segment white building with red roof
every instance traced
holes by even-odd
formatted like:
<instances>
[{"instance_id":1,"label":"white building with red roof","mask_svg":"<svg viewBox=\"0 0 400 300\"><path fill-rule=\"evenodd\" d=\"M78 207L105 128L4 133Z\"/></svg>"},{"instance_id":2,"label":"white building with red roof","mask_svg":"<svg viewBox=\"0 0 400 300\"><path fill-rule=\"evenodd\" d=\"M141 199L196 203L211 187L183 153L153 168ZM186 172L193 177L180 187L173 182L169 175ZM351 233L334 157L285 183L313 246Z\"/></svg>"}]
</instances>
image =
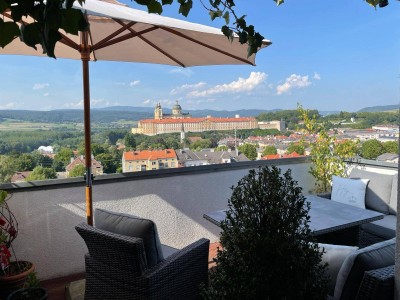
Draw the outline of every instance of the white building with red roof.
<instances>
[{"instance_id":1,"label":"white building with red roof","mask_svg":"<svg viewBox=\"0 0 400 300\"><path fill-rule=\"evenodd\" d=\"M198 132L218 130L252 129L258 128L258 123L255 117L241 117L237 115L233 118L217 118L209 116L200 118L184 117L178 117L178 111L180 116L183 116L181 109L176 111L177 118L173 117L163 118L163 114L159 113L160 108L156 108L154 119L146 119L138 121L138 127L132 129L132 133L135 134L156 135L158 134L180 132L183 130L185 132Z\"/></svg>"}]
</instances>

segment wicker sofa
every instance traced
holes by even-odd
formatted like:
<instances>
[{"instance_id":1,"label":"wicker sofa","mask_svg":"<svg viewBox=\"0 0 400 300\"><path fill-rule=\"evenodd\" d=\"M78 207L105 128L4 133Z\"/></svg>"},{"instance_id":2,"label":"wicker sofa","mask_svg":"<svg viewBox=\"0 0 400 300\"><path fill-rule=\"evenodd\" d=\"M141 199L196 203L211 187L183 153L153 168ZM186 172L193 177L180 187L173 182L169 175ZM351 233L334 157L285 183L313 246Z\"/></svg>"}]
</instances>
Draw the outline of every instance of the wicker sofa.
<instances>
[{"instance_id":1,"label":"wicker sofa","mask_svg":"<svg viewBox=\"0 0 400 300\"><path fill-rule=\"evenodd\" d=\"M208 262L209 240L201 239L172 254L165 258L158 236L155 224L150 220L138 218L130 215L100 210L95 211L95 227L82 223L75 227L87 245L88 252L85 256L86 276L85 299L112 299L116 300L135 299L199 299L200 285L206 285L208 280Z\"/></svg>"},{"instance_id":2,"label":"wicker sofa","mask_svg":"<svg viewBox=\"0 0 400 300\"><path fill-rule=\"evenodd\" d=\"M394 275L395 249L396 239L391 239L360 249L347 246L340 246L323 244L324 252L323 261L328 263L329 274L331 278L331 290L329 299L340 300L365 300L369 299L392 300L394 296Z\"/></svg>"},{"instance_id":3,"label":"wicker sofa","mask_svg":"<svg viewBox=\"0 0 400 300\"><path fill-rule=\"evenodd\" d=\"M360 246L362 247L393 238L396 236L397 210L397 191L398 181L397 174L395 175L380 174L354 168L350 173L349 178L358 179L356 178L369 179L365 194L365 205L366 209L374 210L382 213L385 215L383 219L362 225L360 232ZM330 199L330 194L324 194L320 196Z\"/></svg>"}]
</instances>

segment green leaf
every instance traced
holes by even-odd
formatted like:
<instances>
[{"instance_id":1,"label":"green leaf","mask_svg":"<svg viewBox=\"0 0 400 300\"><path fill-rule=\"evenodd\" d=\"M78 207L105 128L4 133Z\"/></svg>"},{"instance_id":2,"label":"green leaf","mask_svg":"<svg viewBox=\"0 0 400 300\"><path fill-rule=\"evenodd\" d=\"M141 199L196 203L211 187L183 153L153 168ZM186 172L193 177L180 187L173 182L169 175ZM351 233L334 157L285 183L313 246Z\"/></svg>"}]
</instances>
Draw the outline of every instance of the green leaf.
<instances>
[{"instance_id":1,"label":"green leaf","mask_svg":"<svg viewBox=\"0 0 400 300\"><path fill-rule=\"evenodd\" d=\"M34 10L35 6L35 1L33 0L26 0L22 1L18 1L18 5L12 5L11 8L11 14L14 21L20 21L22 17L27 15Z\"/></svg>"},{"instance_id":2,"label":"green leaf","mask_svg":"<svg viewBox=\"0 0 400 300\"><path fill-rule=\"evenodd\" d=\"M5 0L0 0L0 12L2 12L9 8L10 6L10 4Z\"/></svg>"},{"instance_id":3,"label":"green leaf","mask_svg":"<svg viewBox=\"0 0 400 300\"><path fill-rule=\"evenodd\" d=\"M152 0L136 0L134 1L140 5L146 5L147 6L150 2Z\"/></svg>"},{"instance_id":4,"label":"green leaf","mask_svg":"<svg viewBox=\"0 0 400 300\"><path fill-rule=\"evenodd\" d=\"M4 22L1 18L0 21L0 33L1 31L0 38L0 46L3 48L10 43L18 36L20 35L20 31L18 26L16 23L12 22Z\"/></svg>"},{"instance_id":5,"label":"green leaf","mask_svg":"<svg viewBox=\"0 0 400 300\"><path fill-rule=\"evenodd\" d=\"M148 12L150 13L154 13L161 14L163 10L162 7L162 5L157 1L154 0L152 1L151 2L147 4Z\"/></svg>"},{"instance_id":6,"label":"green leaf","mask_svg":"<svg viewBox=\"0 0 400 300\"><path fill-rule=\"evenodd\" d=\"M228 11L226 11L223 16L224 19L226 24L228 25L230 22L230 15Z\"/></svg>"},{"instance_id":7,"label":"green leaf","mask_svg":"<svg viewBox=\"0 0 400 300\"><path fill-rule=\"evenodd\" d=\"M233 40L233 32L228 26L224 25L225 26L222 26L221 30L224 35L232 42Z\"/></svg>"},{"instance_id":8,"label":"green leaf","mask_svg":"<svg viewBox=\"0 0 400 300\"><path fill-rule=\"evenodd\" d=\"M193 4L192 0L186 0L188 1L182 0L178 0L178 1L180 4L179 13L186 17L187 17L189 13L192 8L192 4Z\"/></svg>"},{"instance_id":9,"label":"green leaf","mask_svg":"<svg viewBox=\"0 0 400 300\"><path fill-rule=\"evenodd\" d=\"M66 9L68 9L72 8L74 1L75 0L65 0L66 5Z\"/></svg>"},{"instance_id":10,"label":"green leaf","mask_svg":"<svg viewBox=\"0 0 400 300\"><path fill-rule=\"evenodd\" d=\"M56 58L54 51L56 43L62 38L60 34L57 30L54 30L50 29L49 31L45 33L44 37L44 41L42 44L44 52L45 53L50 57Z\"/></svg>"},{"instance_id":11,"label":"green leaf","mask_svg":"<svg viewBox=\"0 0 400 300\"><path fill-rule=\"evenodd\" d=\"M243 29L246 28L246 24L245 17L247 16L243 16L239 18L238 18L235 23L237 26L238 27Z\"/></svg>"},{"instance_id":12,"label":"green leaf","mask_svg":"<svg viewBox=\"0 0 400 300\"><path fill-rule=\"evenodd\" d=\"M41 33L38 26L38 23L34 23L26 25L21 25L21 34L22 32L21 40L27 45L37 50L36 45L42 43L42 38Z\"/></svg>"},{"instance_id":13,"label":"green leaf","mask_svg":"<svg viewBox=\"0 0 400 300\"><path fill-rule=\"evenodd\" d=\"M379 3L379 0L365 0L367 3L375 8L376 8Z\"/></svg>"},{"instance_id":14,"label":"green leaf","mask_svg":"<svg viewBox=\"0 0 400 300\"><path fill-rule=\"evenodd\" d=\"M171 5L173 2L173 0L162 0L162 5Z\"/></svg>"},{"instance_id":15,"label":"green leaf","mask_svg":"<svg viewBox=\"0 0 400 300\"><path fill-rule=\"evenodd\" d=\"M212 22L215 18L220 17L221 17L222 13L219 9L218 11L211 10L209 12Z\"/></svg>"},{"instance_id":16,"label":"green leaf","mask_svg":"<svg viewBox=\"0 0 400 300\"><path fill-rule=\"evenodd\" d=\"M0 190L0 206L4 203L6 198L8 194L6 191L2 190Z\"/></svg>"},{"instance_id":17,"label":"green leaf","mask_svg":"<svg viewBox=\"0 0 400 300\"><path fill-rule=\"evenodd\" d=\"M79 10L71 8L72 9L68 9L62 10L61 15L61 24L60 28L64 29L66 32L72 34L77 35L79 31L83 31L86 27L81 25L86 23L86 21L83 14L81 10Z\"/></svg>"}]
</instances>

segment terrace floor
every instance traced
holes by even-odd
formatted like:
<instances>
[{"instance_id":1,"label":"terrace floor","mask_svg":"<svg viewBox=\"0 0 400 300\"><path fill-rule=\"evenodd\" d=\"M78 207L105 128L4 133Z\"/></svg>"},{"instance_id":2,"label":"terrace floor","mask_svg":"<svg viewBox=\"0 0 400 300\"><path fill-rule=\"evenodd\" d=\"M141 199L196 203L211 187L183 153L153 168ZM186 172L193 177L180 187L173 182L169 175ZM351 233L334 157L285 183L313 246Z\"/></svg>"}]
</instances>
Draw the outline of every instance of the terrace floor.
<instances>
[{"instance_id":1,"label":"terrace floor","mask_svg":"<svg viewBox=\"0 0 400 300\"><path fill-rule=\"evenodd\" d=\"M66 299L71 300L80 300L78 299L73 299L67 298L66 287L69 283L85 278L85 273L76 274L60 278L47 280L42 282L41 286L47 290L48 294L48 300L62 300ZM209 267L213 266L213 262L212 259L216 256L217 248L220 244L217 242L210 245L209 254Z\"/></svg>"}]
</instances>

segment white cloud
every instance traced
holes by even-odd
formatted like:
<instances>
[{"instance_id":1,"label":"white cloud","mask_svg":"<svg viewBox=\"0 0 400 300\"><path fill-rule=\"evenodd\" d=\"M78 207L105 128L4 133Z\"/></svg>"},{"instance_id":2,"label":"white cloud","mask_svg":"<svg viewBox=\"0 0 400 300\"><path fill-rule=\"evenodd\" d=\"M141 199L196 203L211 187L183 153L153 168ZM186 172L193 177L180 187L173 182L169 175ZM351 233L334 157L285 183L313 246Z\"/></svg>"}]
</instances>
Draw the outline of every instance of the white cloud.
<instances>
[{"instance_id":1,"label":"white cloud","mask_svg":"<svg viewBox=\"0 0 400 300\"><path fill-rule=\"evenodd\" d=\"M91 99L90 104L92 108L106 107L120 105L118 102L112 102L102 99ZM78 109L83 109L83 100L81 100L77 102L72 102L66 103L62 106L65 108Z\"/></svg>"},{"instance_id":2,"label":"white cloud","mask_svg":"<svg viewBox=\"0 0 400 300\"><path fill-rule=\"evenodd\" d=\"M20 108L24 106L24 103L10 102L3 105L0 105L0 109L15 109Z\"/></svg>"},{"instance_id":3,"label":"white cloud","mask_svg":"<svg viewBox=\"0 0 400 300\"><path fill-rule=\"evenodd\" d=\"M33 90L39 90L44 89L48 87L49 87L50 84L48 83L35 83L33 87Z\"/></svg>"},{"instance_id":4,"label":"white cloud","mask_svg":"<svg viewBox=\"0 0 400 300\"><path fill-rule=\"evenodd\" d=\"M146 100L141 103L147 105L145 104L149 104L153 101L149 99Z\"/></svg>"},{"instance_id":5,"label":"white cloud","mask_svg":"<svg viewBox=\"0 0 400 300\"><path fill-rule=\"evenodd\" d=\"M213 95L224 93L232 93L249 92L253 90L261 84L266 80L267 76L264 72L251 72L248 78L243 78L239 77L238 80L228 83L220 85L217 85L206 90L200 91L193 91L188 94L188 96L195 97L207 97Z\"/></svg>"},{"instance_id":6,"label":"white cloud","mask_svg":"<svg viewBox=\"0 0 400 300\"><path fill-rule=\"evenodd\" d=\"M50 95L50 93L46 92L48 93L44 93L43 96L46 97Z\"/></svg>"},{"instance_id":7,"label":"white cloud","mask_svg":"<svg viewBox=\"0 0 400 300\"><path fill-rule=\"evenodd\" d=\"M279 95L290 92L291 89L295 88L299 89L300 88L304 88L310 85L311 83L308 78L308 74L307 76L303 76L294 74L291 74L282 85L278 85L276 88L277 94Z\"/></svg>"},{"instance_id":8,"label":"white cloud","mask_svg":"<svg viewBox=\"0 0 400 300\"><path fill-rule=\"evenodd\" d=\"M192 76L194 72L190 69L184 68L175 68L168 72L171 74L177 74L182 75L189 78L190 77Z\"/></svg>"},{"instance_id":9,"label":"white cloud","mask_svg":"<svg viewBox=\"0 0 400 300\"><path fill-rule=\"evenodd\" d=\"M321 80L321 77L319 73L315 72L314 71L314 75L313 78L317 80Z\"/></svg>"},{"instance_id":10,"label":"white cloud","mask_svg":"<svg viewBox=\"0 0 400 300\"><path fill-rule=\"evenodd\" d=\"M129 86L133 87L131 86L135 86L139 84L140 82L140 80L135 80L131 82L130 81Z\"/></svg>"},{"instance_id":11,"label":"white cloud","mask_svg":"<svg viewBox=\"0 0 400 300\"><path fill-rule=\"evenodd\" d=\"M175 88L170 91L170 95L175 95L200 88L206 85L206 83L204 82L198 82L200 83L192 84L186 84Z\"/></svg>"}]
</instances>

